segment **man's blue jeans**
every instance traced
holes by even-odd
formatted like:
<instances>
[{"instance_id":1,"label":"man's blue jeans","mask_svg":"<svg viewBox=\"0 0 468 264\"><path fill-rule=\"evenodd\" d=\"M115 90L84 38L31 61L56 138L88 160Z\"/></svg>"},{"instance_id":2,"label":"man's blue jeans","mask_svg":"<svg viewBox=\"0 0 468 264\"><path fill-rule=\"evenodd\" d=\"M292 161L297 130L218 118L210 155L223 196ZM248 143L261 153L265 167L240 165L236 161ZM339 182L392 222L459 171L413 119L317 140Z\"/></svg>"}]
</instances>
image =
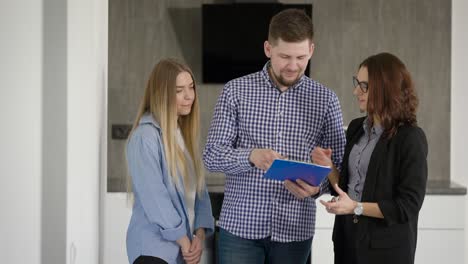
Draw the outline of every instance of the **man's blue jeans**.
<instances>
[{"instance_id":1,"label":"man's blue jeans","mask_svg":"<svg viewBox=\"0 0 468 264\"><path fill-rule=\"evenodd\" d=\"M221 228L220 229L218 243L218 263L223 264L263 264L267 259L267 263L274 264L305 264L311 250L312 238L305 241L282 243L271 241L270 237L262 239L254 240L244 239L240 237L236 236Z\"/></svg>"}]
</instances>

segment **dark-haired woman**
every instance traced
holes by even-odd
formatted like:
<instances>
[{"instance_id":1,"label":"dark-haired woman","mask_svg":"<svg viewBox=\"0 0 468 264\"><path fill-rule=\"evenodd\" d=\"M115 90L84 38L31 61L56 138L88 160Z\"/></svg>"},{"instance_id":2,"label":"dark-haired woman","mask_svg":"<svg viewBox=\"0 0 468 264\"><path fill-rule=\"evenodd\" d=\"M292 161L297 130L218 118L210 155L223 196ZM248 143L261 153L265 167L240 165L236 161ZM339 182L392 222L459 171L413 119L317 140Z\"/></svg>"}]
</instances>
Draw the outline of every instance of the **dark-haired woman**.
<instances>
[{"instance_id":1,"label":"dark-haired woman","mask_svg":"<svg viewBox=\"0 0 468 264\"><path fill-rule=\"evenodd\" d=\"M411 77L405 65L394 55L387 53L381 53L365 59L359 66L357 76L353 77L354 90L361 112L367 112L366 116L351 121L346 134L347 140L341 174L335 169L329 177L334 187L334 197L330 202L321 201L329 213L336 214L333 232L335 263L357 264L388 263L406 264L414 262L417 238L418 215L424 199L427 179L427 159L428 147L424 131L417 126L416 111L418 102ZM330 159L331 149L315 148L312 154L313 162L325 165L332 165Z\"/></svg>"}]
</instances>

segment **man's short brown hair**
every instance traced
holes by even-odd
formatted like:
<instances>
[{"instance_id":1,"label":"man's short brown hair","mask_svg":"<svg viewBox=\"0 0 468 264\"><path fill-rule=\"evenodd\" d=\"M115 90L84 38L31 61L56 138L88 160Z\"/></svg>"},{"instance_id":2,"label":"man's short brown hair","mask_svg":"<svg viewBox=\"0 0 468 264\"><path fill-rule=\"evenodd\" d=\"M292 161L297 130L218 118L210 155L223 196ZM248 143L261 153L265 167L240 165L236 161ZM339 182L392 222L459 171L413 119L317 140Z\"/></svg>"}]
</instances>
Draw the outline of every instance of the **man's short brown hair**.
<instances>
[{"instance_id":1,"label":"man's short brown hair","mask_svg":"<svg viewBox=\"0 0 468 264\"><path fill-rule=\"evenodd\" d=\"M303 41L307 39L312 41L314 33L312 19L303 11L305 10L291 8L282 11L273 16L270 22L269 29L268 41L272 44L276 44L277 40L281 38L284 42L299 42Z\"/></svg>"}]
</instances>

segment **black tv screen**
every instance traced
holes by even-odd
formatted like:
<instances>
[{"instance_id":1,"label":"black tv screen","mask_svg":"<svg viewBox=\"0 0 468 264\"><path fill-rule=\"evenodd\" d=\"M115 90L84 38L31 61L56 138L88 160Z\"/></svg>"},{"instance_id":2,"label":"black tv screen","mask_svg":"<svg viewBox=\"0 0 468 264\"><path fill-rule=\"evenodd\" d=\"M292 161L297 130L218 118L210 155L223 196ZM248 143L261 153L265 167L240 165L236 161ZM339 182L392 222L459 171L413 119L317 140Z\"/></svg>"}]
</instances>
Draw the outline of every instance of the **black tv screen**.
<instances>
[{"instance_id":1,"label":"black tv screen","mask_svg":"<svg viewBox=\"0 0 468 264\"><path fill-rule=\"evenodd\" d=\"M288 8L295 8L302 9L312 18L312 4L306 4L252 3L235 3L233 4L203 4L202 9L202 77L204 83L225 83L235 78L261 70L268 59L264 53L264 41L267 40L270 19L277 13ZM306 75L309 75L309 64L306 70Z\"/></svg>"}]
</instances>

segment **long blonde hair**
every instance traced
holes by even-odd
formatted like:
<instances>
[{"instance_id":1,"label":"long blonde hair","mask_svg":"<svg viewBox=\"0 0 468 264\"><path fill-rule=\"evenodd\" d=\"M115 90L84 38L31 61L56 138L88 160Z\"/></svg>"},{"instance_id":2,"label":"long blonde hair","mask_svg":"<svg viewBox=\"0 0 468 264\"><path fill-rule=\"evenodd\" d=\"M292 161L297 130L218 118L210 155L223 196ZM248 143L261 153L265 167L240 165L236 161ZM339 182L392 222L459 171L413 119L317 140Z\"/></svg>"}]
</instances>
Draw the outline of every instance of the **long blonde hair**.
<instances>
[{"instance_id":1,"label":"long blonde hair","mask_svg":"<svg viewBox=\"0 0 468 264\"><path fill-rule=\"evenodd\" d=\"M164 59L157 63L151 73L147 83L143 99L140 104L138 112L135 121L133 125L132 132L138 127L140 120L145 113L150 113L157 122L161 128L165 157L172 180L177 186L181 186L179 180L177 168L178 168L184 180L185 191L191 189L188 172L188 164L189 160L186 159L182 149L177 143L177 130L179 126L187 150L192 159L195 173L196 190L200 194L205 183L205 179L200 158L198 158L200 153L199 140L200 123L198 98L196 85L192 72L188 66L174 59ZM178 74L186 72L191 75L194 84L195 96L191 111L188 115L178 117L177 113L176 94L176 81ZM130 174L127 177L127 189L130 193L132 187Z\"/></svg>"}]
</instances>

